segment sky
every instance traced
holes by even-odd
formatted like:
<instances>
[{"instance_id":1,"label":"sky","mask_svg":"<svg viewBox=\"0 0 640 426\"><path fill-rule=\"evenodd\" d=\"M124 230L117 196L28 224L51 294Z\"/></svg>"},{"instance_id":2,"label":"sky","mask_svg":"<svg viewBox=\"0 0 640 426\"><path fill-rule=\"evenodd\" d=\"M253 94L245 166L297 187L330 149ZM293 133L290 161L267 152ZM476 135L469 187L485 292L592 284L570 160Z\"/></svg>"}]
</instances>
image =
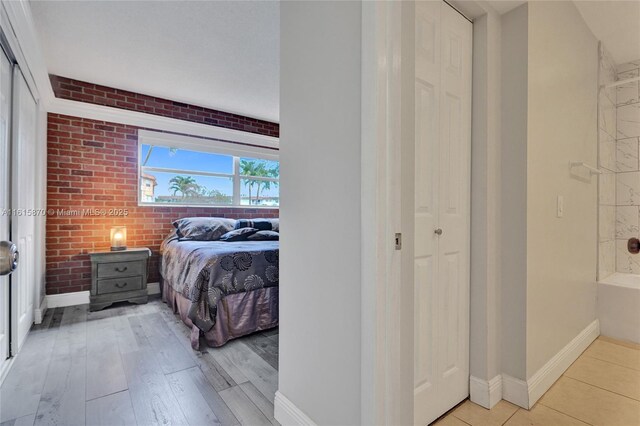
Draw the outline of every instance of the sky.
<instances>
[{"instance_id":1,"label":"sky","mask_svg":"<svg viewBox=\"0 0 640 426\"><path fill-rule=\"evenodd\" d=\"M220 173L233 173L233 157L224 155L184 150L179 149L172 153L169 148L155 146L146 164L149 167L158 167ZM199 185L205 186L208 190L216 189L227 195L233 195L233 184L231 179L183 173L184 176L192 176ZM169 181L176 174L156 172L145 172L155 176L158 184L155 189L155 195L173 195L173 191L169 190L170 185ZM143 144L141 158L143 162L146 157L150 146ZM248 196L248 186L241 185L241 196ZM266 191L265 195L277 195L278 189Z\"/></svg>"}]
</instances>

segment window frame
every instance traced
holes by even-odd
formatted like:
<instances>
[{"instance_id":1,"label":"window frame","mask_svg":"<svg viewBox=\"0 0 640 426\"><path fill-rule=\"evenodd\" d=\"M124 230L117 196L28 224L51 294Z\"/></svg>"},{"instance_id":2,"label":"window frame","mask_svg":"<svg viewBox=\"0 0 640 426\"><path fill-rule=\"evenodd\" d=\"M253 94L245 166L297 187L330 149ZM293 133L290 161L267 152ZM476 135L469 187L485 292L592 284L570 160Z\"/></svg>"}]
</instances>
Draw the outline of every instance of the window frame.
<instances>
[{"instance_id":1,"label":"window frame","mask_svg":"<svg viewBox=\"0 0 640 426\"><path fill-rule=\"evenodd\" d=\"M211 139L145 130L138 130L138 149L137 166L138 179L137 196L138 206L145 207L171 207L228 208L279 209L280 206L241 205L241 180L247 178L275 182L279 182L280 178L271 178L240 175L240 159L245 158L279 162L279 152L277 148L252 145L229 141ZM232 204L168 203L146 202L142 201L142 180L143 170L152 172L175 173L214 177L231 178L233 182ZM172 148L228 156L232 157L233 165L232 174L180 169L155 167L142 165L142 145Z\"/></svg>"}]
</instances>

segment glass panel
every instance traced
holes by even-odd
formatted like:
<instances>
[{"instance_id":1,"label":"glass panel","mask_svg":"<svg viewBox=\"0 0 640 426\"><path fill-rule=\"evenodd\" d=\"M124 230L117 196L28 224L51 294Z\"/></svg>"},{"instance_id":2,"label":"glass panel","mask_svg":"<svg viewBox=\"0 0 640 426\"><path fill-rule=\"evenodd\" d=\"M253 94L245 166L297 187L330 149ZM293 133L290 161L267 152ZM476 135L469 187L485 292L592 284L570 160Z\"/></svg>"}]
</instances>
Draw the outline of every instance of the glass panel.
<instances>
[{"instance_id":1,"label":"glass panel","mask_svg":"<svg viewBox=\"0 0 640 426\"><path fill-rule=\"evenodd\" d=\"M141 149L141 166L191 170L218 173L233 174L233 158L232 156L170 148L143 144Z\"/></svg>"},{"instance_id":2,"label":"glass panel","mask_svg":"<svg viewBox=\"0 0 640 426\"><path fill-rule=\"evenodd\" d=\"M269 181L243 178L241 181L240 195L241 193L241 205L264 206L279 206L279 181Z\"/></svg>"},{"instance_id":3,"label":"glass panel","mask_svg":"<svg viewBox=\"0 0 640 426\"><path fill-rule=\"evenodd\" d=\"M279 177L279 162L275 161L259 159L245 158L240 158L240 167L239 172L241 176L257 176L278 179Z\"/></svg>"},{"instance_id":4,"label":"glass panel","mask_svg":"<svg viewBox=\"0 0 640 426\"><path fill-rule=\"evenodd\" d=\"M145 171L144 168L141 176L140 201L144 203L181 204L233 205L233 178L228 178L204 176L186 173L170 173Z\"/></svg>"}]
</instances>

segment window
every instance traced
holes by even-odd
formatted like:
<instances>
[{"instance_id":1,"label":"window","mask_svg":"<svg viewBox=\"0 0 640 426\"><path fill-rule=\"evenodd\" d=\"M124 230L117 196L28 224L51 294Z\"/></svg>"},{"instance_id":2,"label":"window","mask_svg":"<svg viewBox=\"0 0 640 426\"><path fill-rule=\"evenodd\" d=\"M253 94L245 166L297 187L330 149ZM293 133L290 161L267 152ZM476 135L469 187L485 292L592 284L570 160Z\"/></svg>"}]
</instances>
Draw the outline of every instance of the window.
<instances>
[{"instance_id":1,"label":"window","mask_svg":"<svg viewBox=\"0 0 640 426\"><path fill-rule=\"evenodd\" d=\"M247 206L256 207L279 207L279 171L278 150L238 144L141 130L139 134L138 148L139 154L139 205Z\"/></svg>"}]
</instances>

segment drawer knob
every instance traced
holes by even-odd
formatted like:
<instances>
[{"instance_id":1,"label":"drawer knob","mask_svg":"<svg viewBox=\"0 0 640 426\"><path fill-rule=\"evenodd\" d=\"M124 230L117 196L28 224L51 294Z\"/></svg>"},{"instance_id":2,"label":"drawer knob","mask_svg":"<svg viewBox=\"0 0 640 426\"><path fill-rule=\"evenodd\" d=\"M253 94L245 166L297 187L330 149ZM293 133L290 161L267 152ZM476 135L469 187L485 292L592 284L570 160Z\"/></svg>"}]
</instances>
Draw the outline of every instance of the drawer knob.
<instances>
[{"instance_id":1,"label":"drawer knob","mask_svg":"<svg viewBox=\"0 0 640 426\"><path fill-rule=\"evenodd\" d=\"M126 287L127 283L128 282L123 282L125 283L116 283L115 285L116 287L121 289L125 287Z\"/></svg>"},{"instance_id":2,"label":"drawer knob","mask_svg":"<svg viewBox=\"0 0 640 426\"><path fill-rule=\"evenodd\" d=\"M114 269L118 272L124 272L128 269L127 266L123 266L125 267L115 267Z\"/></svg>"}]
</instances>

